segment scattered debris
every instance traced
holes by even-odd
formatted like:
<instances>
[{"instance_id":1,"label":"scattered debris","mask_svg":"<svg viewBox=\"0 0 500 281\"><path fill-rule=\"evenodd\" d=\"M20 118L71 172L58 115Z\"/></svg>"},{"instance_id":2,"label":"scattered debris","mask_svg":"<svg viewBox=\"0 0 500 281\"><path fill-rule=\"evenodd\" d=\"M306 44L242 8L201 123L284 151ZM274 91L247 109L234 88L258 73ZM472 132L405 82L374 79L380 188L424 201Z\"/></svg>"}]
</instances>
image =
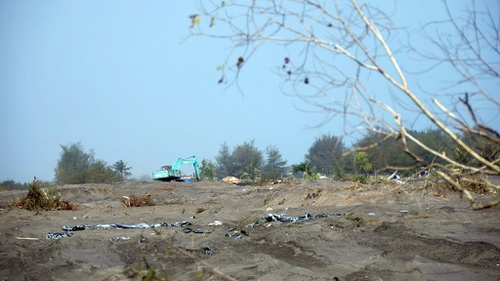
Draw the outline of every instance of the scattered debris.
<instances>
[{"instance_id":1,"label":"scattered debris","mask_svg":"<svg viewBox=\"0 0 500 281\"><path fill-rule=\"evenodd\" d=\"M306 197L305 196L305 200L319 197L322 191L322 189L317 189L312 192L313 193L308 193Z\"/></svg>"},{"instance_id":2,"label":"scattered debris","mask_svg":"<svg viewBox=\"0 0 500 281\"><path fill-rule=\"evenodd\" d=\"M120 229L145 229L149 228L172 227L182 227L192 225L189 221L178 221L173 223L167 223L167 222L151 224L141 223L133 225L125 224L108 224L86 225L76 225L72 227L68 226L62 226L62 232L48 232L45 239L61 239L67 237L73 236L73 231L90 230ZM192 232L197 233L203 233L208 232L207 230L199 229L194 230L187 228L183 231L186 233ZM117 237L117 240L127 240L131 238L124 239L128 237Z\"/></svg>"},{"instance_id":3,"label":"scattered debris","mask_svg":"<svg viewBox=\"0 0 500 281\"><path fill-rule=\"evenodd\" d=\"M150 224L140 223L132 225L126 224L104 224L88 225L62 226L62 232L48 232L45 239L61 239L65 237L69 237L73 235L73 231L89 230L120 229L141 229L167 227L182 227L192 225L189 221L178 221L173 223L166 223L168 222ZM296 217L291 217L284 214L276 215L278 214L267 214L253 223L248 224L247 227L254 227L266 223L271 223L265 226L277 225L288 222L288 223L303 222L319 218L335 216L340 217L345 214L324 214L312 215L306 212L304 215ZM243 230L236 230L236 228L228 228L227 232L225 236L237 239L240 239L244 236L249 236L247 232ZM187 227L183 229L183 233L195 233L197 234L210 233L210 231L202 228L194 229ZM217 220L208 225L215 226L222 225L222 221ZM131 237L117 237L116 240L129 240Z\"/></svg>"},{"instance_id":4,"label":"scattered debris","mask_svg":"<svg viewBox=\"0 0 500 281\"><path fill-rule=\"evenodd\" d=\"M131 239L130 237L120 236L118 237L114 238L116 239L110 238L108 240L109 242L113 242L114 240L119 241L126 241Z\"/></svg>"},{"instance_id":5,"label":"scattered debris","mask_svg":"<svg viewBox=\"0 0 500 281\"><path fill-rule=\"evenodd\" d=\"M64 231L71 231L88 230L92 230L99 229L97 230L110 229L144 229L148 228L171 227L181 227L191 225L191 223L187 221L177 221L179 222L169 223L165 222L161 223L151 224L141 223L133 225L123 224L109 224L87 225L78 225L71 227L67 226L63 226L62 229Z\"/></svg>"},{"instance_id":6,"label":"scattered debris","mask_svg":"<svg viewBox=\"0 0 500 281\"><path fill-rule=\"evenodd\" d=\"M430 174L429 170L425 170L421 172L420 172L418 177L428 177Z\"/></svg>"},{"instance_id":7,"label":"scattered debris","mask_svg":"<svg viewBox=\"0 0 500 281\"><path fill-rule=\"evenodd\" d=\"M395 171L394 173L390 175L387 179L388 181L392 181L397 183L400 184L404 184L404 183L401 179L401 178L398 174L397 175L398 171Z\"/></svg>"},{"instance_id":8,"label":"scattered debris","mask_svg":"<svg viewBox=\"0 0 500 281\"><path fill-rule=\"evenodd\" d=\"M186 228L182 231L185 233L191 233L191 232L199 234L203 233L207 233L209 232L208 230L199 228L200 229L194 229L194 230L190 228Z\"/></svg>"},{"instance_id":9,"label":"scattered debris","mask_svg":"<svg viewBox=\"0 0 500 281\"><path fill-rule=\"evenodd\" d=\"M63 238L72 236L74 234L70 231L64 231L62 232L48 232L46 235L46 239L57 239L55 240L61 239Z\"/></svg>"},{"instance_id":10,"label":"scattered debris","mask_svg":"<svg viewBox=\"0 0 500 281\"><path fill-rule=\"evenodd\" d=\"M267 227L274 225L278 225L282 223L287 223L303 222L320 218L329 217L333 216L340 217L345 214L324 214L312 215L306 212L304 215L296 217L291 217L284 214L276 215L278 214L268 214L259 219L253 223L248 224L247 227L254 227L267 222L272 222L269 224L265 226Z\"/></svg>"},{"instance_id":11,"label":"scattered debris","mask_svg":"<svg viewBox=\"0 0 500 281\"><path fill-rule=\"evenodd\" d=\"M226 233L225 235L226 237L230 237L238 240L243 238L243 236L249 236L249 235L246 231L242 230L236 230L236 228L231 228L227 229L227 232L232 232L230 233Z\"/></svg>"},{"instance_id":12,"label":"scattered debris","mask_svg":"<svg viewBox=\"0 0 500 281\"><path fill-rule=\"evenodd\" d=\"M16 239L23 240L32 240L37 241L35 240L40 240L39 238L29 237L16 237Z\"/></svg>"},{"instance_id":13,"label":"scattered debris","mask_svg":"<svg viewBox=\"0 0 500 281\"><path fill-rule=\"evenodd\" d=\"M117 239L115 240L127 241L125 240L130 240L131 238L130 237L120 236L115 238Z\"/></svg>"},{"instance_id":14,"label":"scattered debris","mask_svg":"<svg viewBox=\"0 0 500 281\"><path fill-rule=\"evenodd\" d=\"M214 253L210 247L208 246L207 245L204 249L205 254L211 256L215 255L214 254Z\"/></svg>"},{"instance_id":15,"label":"scattered debris","mask_svg":"<svg viewBox=\"0 0 500 281\"><path fill-rule=\"evenodd\" d=\"M213 223L209 223L210 226L218 226L222 225L222 221L215 220Z\"/></svg>"}]
</instances>

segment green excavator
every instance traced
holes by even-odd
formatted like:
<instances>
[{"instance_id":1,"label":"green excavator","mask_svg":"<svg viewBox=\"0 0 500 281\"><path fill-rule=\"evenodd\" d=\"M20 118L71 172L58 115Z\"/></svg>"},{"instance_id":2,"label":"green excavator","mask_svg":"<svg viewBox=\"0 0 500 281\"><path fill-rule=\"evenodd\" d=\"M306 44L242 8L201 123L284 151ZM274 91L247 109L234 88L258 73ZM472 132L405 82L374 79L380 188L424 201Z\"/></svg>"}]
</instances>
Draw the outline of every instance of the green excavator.
<instances>
[{"instance_id":1,"label":"green excavator","mask_svg":"<svg viewBox=\"0 0 500 281\"><path fill-rule=\"evenodd\" d=\"M180 158L174 162L172 166L163 166L160 170L153 172L152 176L153 180L162 181L192 181L192 178L183 178L181 172L180 167L181 165L192 164L195 172L196 181L200 181L200 173L199 168L198 161L196 156L188 156L190 157Z\"/></svg>"}]
</instances>

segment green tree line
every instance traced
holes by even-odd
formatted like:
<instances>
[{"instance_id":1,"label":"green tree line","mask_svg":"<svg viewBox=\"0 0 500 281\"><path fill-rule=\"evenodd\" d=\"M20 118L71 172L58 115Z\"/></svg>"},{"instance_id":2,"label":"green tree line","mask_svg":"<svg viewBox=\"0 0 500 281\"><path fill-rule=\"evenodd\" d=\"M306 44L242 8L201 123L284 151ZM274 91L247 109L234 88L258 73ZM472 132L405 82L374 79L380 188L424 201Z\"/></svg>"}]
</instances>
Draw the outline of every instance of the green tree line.
<instances>
[{"instance_id":1,"label":"green tree line","mask_svg":"<svg viewBox=\"0 0 500 281\"><path fill-rule=\"evenodd\" d=\"M368 132L349 147L345 143L343 138L329 134L324 134L315 139L305 155L303 162L291 165L294 175L301 177L314 178L318 173L336 178L343 178L345 174L353 174L367 176L386 171L401 170L407 176L413 175L423 169L438 165L447 165L444 161L414 143L408 143L408 148L425 160L428 165L424 166L407 153L398 137L387 137L376 132ZM204 159L201 166L202 177L206 179L221 178L232 176L253 181L257 179L266 180L273 180L281 178L286 170L286 162L277 146L268 146L264 152L257 148L253 140L235 146L232 150L225 142L221 145L214 162ZM448 155L458 162L474 166L479 166L475 159L459 148L453 140L440 130L431 128L422 131L408 130L411 134L432 149ZM480 151L485 158L494 161L500 157L500 145L485 137L480 137L470 134L465 134L460 137L466 143Z\"/></svg>"},{"instance_id":2,"label":"green tree line","mask_svg":"<svg viewBox=\"0 0 500 281\"><path fill-rule=\"evenodd\" d=\"M281 153L277 147L273 145L268 145L264 152L256 147L254 139L235 146L232 150L225 142L220 147L218 154L215 158L215 163L211 161L204 159L200 168L203 179L223 178L229 176L234 176L243 179L254 181L258 179L269 181L279 179L285 172L287 161L283 157Z\"/></svg>"},{"instance_id":3,"label":"green tree line","mask_svg":"<svg viewBox=\"0 0 500 281\"><path fill-rule=\"evenodd\" d=\"M130 175L131 167L127 167L127 163L122 160L117 161L113 165L109 165L103 160L96 159L93 151L85 152L84 148L80 142L67 145L61 145L62 151L54 171L55 171L55 183L60 185L65 184L98 183L107 183L123 181Z\"/></svg>"},{"instance_id":4,"label":"green tree line","mask_svg":"<svg viewBox=\"0 0 500 281\"><path fill-rule=\"evenodd\" d=\"M329 134L324 134L315 139L304 156L304 162L292 164L291 169L297 177L313 178L320 174L342 179L347 174L353 174L367 176L385 171L402 170L408 176L414 174L423 168L421 163L406 153L401 142L395 137L387 137L376 132L369 132L349 147L345 143L342 137ZM255 146L255 140L250 140L231 148L224 142L220 147L214 161L203 159L200 168L203 180L221 179L227 176L232 176L252 181L272 181L282 178L289 167L278 147L274 145L268 145L264 151ZM78 142L60 146L62 150L55 169L55 184L109 183L125 181L131 174L129 164L122 160L117 161L112 165L108 165L105 161L96 159L93 150L86 152L82 144ZM439 129L429 129L421 131L408 131L413 135L433 149L449 156L459 163L478 167L482 165L476 159L463 150L450 138ZM500 158L500 145L488 138L470 134L463 134L460 139L481 153L482 157L491 161L495 161ZM430 165L447 164L439 158L413 143L408 143L408 147L423 158ZM26 189L28 185L10 180L0 182L0 190L19 189Z\"/></svg>"}]
</instances>

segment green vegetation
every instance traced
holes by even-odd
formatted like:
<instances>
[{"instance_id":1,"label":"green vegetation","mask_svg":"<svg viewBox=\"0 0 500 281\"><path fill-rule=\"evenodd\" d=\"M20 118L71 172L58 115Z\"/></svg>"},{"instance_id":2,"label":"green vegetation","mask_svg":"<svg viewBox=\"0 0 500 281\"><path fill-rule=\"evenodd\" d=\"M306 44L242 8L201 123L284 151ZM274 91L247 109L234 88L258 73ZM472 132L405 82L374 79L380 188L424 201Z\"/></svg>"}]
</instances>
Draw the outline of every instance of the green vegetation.
<instances>
[{"instance_id":1,"label":"green vegetation","mask_svg":"<svg viewBox=\"0 0 500 281\"><path fill-rule=\"evenodd\" d=\"M26 189L30 186L29 185L28 183L24 183L16 182L12 180L6 180L2 182L0 182L0 191L7 190L12 190L16 189L21 190Z\"/></svg>"},{"instance_id":2,"label":"green vegetation","mask_svg":"<svg viewBox=\"0 0 500 281\"><path fill-rule=\"evenodd\" d=\"M132 167L127 167L127 163L122 160L120 160L114 163L112 167L113 169L118 175L120 179L120 181L124 181L127 177L131 175L130 169L131 171Z\"/></svg>"},{"instance_id":3,"label":"green vegetation","mask_svg":"<svg viewBox=\"0 0 500 281\"><path fill-rule=\"evenodd\" d=\"M232 175L232 161L233 163L231 152L228 145L224 142L221 146L218 154L215 158L216 162L216 174L219 178L223 178L227 176Z\"/></svg>"},{"instance_id":4,"label":"green vegetation","mask_svg":"<svg viewBox=\"0 0 500 281\"><path fill-rule=\"evenodd\" d=\"M261 168L263 164L263 158L262 153L255 145L253 140L236 146L233 151L231 155L232 164L231 166L232 170L231 174L237 177L242 178L246 178L254 182L256 178L260 173Z\"/></svg>"},{"instance_id":5,"label":"green vegetation","mask_svg":"<svg viewBox=\"0 0 500 281\"><path fill-rule=\"evenodd\" d=\"M421 163L405 151L403 144L397 137L387 137L379 133L370 131L366 134L354 144L354 148L361 149L367 153L368 161L377 170L381 170L388 166L395 167L404 167L415 170L421 168ZM412 135L432 149L448 155L453 155L453 151L456 145L452 139L441 131L441 130L430 128L424 131L408 130L407 132ZM409 150L418 155L427 163L435 162L435 164L443 164L446 162L441 159L433 160L437 157L413 142L407 144Z\"/></svg>"},{"instance_id":6,"label":"green vegetation","mask_svg":"<svg viewBox=\"0 0 500 281\"><path fill-rule=\"evenodd\" d=\"M280 152L276 146L268 146L266 150L266 160L264 160L263 153L255 145L254 140L234 146L236 147L231 151L226 143L223 143L220 148L219 153L216 157L216 173L217 177L222 178L229 176L233 176L254 182L258 179L263 180L275 180L280 179L285 170L286 160L284 160Z\"/></svg>"},{"instance_id":7,"label":"green vegetation","mask_svg":"<svg viewBox=\"0 0 500 281\"><path fill-rule=\"evenodd\" d=\"M131 169L123 160L117 161L112 167L102 160L96 160L93 151L85 152L81 143L73 143L69 145L61 145L62 151L55 170L55 182L60 185L65 184L98 183L108 183L122 181L130 174L129 170Z\"/></svg>"},{"instance_id":8,"label":"green vegetation","mask_svg":"<svg viewBox=\"0 0 500 281\"><path fill-rule=\"evenodd\" d=\"M280 179L285 172L287 161L283 159L283 157L277 146L268 146L266 149L266 162L262 169L261 178L261 182L267 182L274 181Z\"/></svg>"},{"instance_id":9,"label":"green vegetation","mask_svg":"<svg viewBox=\"0 0 500 281\"><path fill-rule=\"evenodd\" d=\"M294 173L298 175L308 170L306 175L310 176L317 172L338 179L348 179L363 183L371 175L378 172L400 170L404 176L412 176L423 168L422 162L418 161L405 151L403 145L397 137L386 137L382 134L374 132L368 132L350 147L344 145L341 138L326 134L316 139L305 156L306 161L292 166ZM440 130L431 128L423 131L408 131L413 135L417 137L419 141L425 142L429 147L445 155L449 155L454 160L460 163L480 168L481 163L475 161L473 157L460 147L450 138ZM482 153L484 157L493 161L500 157L500 144L485 137L475 137L470 134L463 134L461 139ZM443 168L447 161L438 158L433 154L425 150L413 142L409 142L407 145L411 151L421 157L425 164Z\"/></svg>"},{"instance_id":10,"label":"green vegetation","mask_svg":"<svg viewBox=\"0 0 500 281\"><path fill-rule=\"evenodd\" d=\"M217 177L222 178L229 176L234 176L240 178L246 178L253 181L260 175L261 169L263 162L262 152L256 147L253 140L248 142L238 145L231 151L226 143L222 144L218 154L215 158L216 162L216 171Z\"/></svg>"},{"instance_id":11,"label":"green vegetation","mask_svg":"<svg viewBox=\"0 0 500 281\"><path fill-rule=\"evenodd\" d=\"M211 161L206 159L203 159L201 163L200 170L201 177L203 181L204 180L212 181L214 180L216 175L215 173L216 169L216 165Z\"/></svg>"},{"instance_id":12,"label":"green vegetation","mask_svg":"<svg viewBox=\"0 0 500 281\"><path fill-rule=\"evenodd\" d=\"M368 184L368 178L364 175L357 175L347 174L341 179L345 180L350 181L357 183L364 184Z\"/></svg>"},{"instance_id":13,"label":"green vegetation","mask_svg":"<svg viewBox=\"0 0 500 281\"><path fill-rule=\"evenodd\" d=\"M359 151L354 157L354 164L356 171L363 171L368 177L368 174L371 170L373 166L369 161L368 159L368 155L366 152L362 151Z\"/></svg>"},{"instance_id":14,"label":"green vegetation","mask_svg":"<svg viewBox=\"0 0 500 281\"><path fill-rule=\"evenodd\" d=\"M311 163L307 162L301 162L301 163L293 165L292 164L293 173L296 177L300 178L313 179L317 178L317 173L315 170L315 168Z\"/></svg>"},{"instance_id":15,"label":"green vegetation","mask_svg":"<svg viewBox=\"0 0 500 281\"><path fill-rule=\"evenodd\" d=\"M342 155L347 151L347 149L344 144L341 137L337 137L329 134L324 134L316 139L309 149L307 154L305 156L305 160L310 163L314 166L316 171L323 174L330 174L334 167L340 167L344 166L345 159Z\"/></svg>"},{"instance_id":16,"label":"green vegetation","mask_svg":"<svg viewBox=\"0 0 500 281\"><path fill-rule=\"evenodd\" d=\"M202 160L200 168L202 179L211 181L229 176L234 176L249 182L270 182L282 179L288 168L292 170L295 177L299 178L314 179L322 175L342 180L351 180L361 183L368 183L371 176L385 171L391 172L397 169L405 176L413 176L425 166L421 163L428 164L427 168L432 167L446 167L447 162L412 142L408 142L407 146L412 153L406 152L400 140L396 137L389 136L373 131L369 131L349 147L344 144L342 137L326 134L321 135L312 143L304 157L303 162L286 167L287 162L277 146L268 146L264 152L257 148L254 139L237 145L231 150L226 143L222 144L214 162L207 159ZM106 183L124 181L131 175L127 162L120 160L109 166L104 161L95 159L94 151L85 152L81 143L73 143L69 145L61 145L62 151L55 170L55 184ZM425 144L430 148L448 156L459 163L474 167L479 167L483 164L479 162L467 151L463 149L441 130L430 128L423 131L410 130L406 131ZM490 138L469 133L460 136L461 140L471 147L480 152L482 156L490 161L496 161L500 156L500 144ZM19 189L27 189L28 185L8 180L0 183L0 190ZM414 159L410 153L418 154L422 161Z\"/></svg>"}]
</instances>

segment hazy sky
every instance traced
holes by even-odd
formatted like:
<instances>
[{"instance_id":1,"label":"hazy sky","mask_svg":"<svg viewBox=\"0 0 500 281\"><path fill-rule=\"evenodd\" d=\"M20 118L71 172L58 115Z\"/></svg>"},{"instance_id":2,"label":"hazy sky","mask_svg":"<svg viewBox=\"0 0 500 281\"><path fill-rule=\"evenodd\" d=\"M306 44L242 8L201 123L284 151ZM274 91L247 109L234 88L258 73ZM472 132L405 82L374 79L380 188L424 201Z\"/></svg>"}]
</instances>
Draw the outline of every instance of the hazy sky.
<instances>
[{"instance_id":1,"label":"hazy sky","mask_svg":"<svg viewBox=\"0 0 500 281\"><path fill-rule=\"evenodd\" d=\"M96 157L111 164L119 160L127 161L135 178L147 175L164 165L170 165L178 158L192 155L212 160L224 141L231 147L255 139L255 143L262 151L269 145L276 145L290 165L301 162L314 140L323 133L339 134L337 122L333 121L318 128L311 128L323 120L324 115L297 110L301 102L280 92L280 78L274 74L273 69L283 60L272 53L263 53L241 73L240 83L244 96L234 87L226 88L217 84L220 75L215 68L224 61L228 46L226 42L197 37L184 40L189 35L190 15L197 12L197 1L39 1L7 0L0 3L0 180L30 181L34 175L43 180L52 181L62 145L79 142L88 150L93 149ZM444 19L445 14L439 1L410 1L400 0L396 9L391 1L381 1L394 16L395 25L416 30L429 20ZM455 7L471 1L452 1ZM440 79L447 80L444 72Z\"/></svg>"}]
</instances>

